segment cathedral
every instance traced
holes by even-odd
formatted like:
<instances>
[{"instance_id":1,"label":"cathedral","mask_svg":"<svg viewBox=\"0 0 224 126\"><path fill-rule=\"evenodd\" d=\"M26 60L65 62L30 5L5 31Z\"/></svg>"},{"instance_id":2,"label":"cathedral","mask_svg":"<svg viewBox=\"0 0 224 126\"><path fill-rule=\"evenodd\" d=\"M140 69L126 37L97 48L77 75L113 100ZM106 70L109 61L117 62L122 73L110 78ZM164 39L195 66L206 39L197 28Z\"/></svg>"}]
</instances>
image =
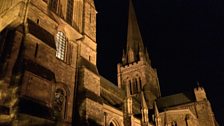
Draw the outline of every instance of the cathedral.
<instances>
[{"instance_id":1,"label":"cathedral","mask_svg":"<svg viewBox=\"0 0 224 126\"><path fill-rule=\"evenodd\" d=\"M117 66L117 83L113 83L101 76L97 69L96 63L97 59L96 18L97 12L93 0L0 0L0 125L3 126L218 126L209 101L206 96L206 92L200 84L190 92L185 92L168 96L161 96L159 81L156 69L151 66L151 61L148 55L147 49L144 45L139 28L132 0L129 0L127 38L126 47L123 52L123 56L117 58L122 59Z\"/></svg>"}]
</instances>

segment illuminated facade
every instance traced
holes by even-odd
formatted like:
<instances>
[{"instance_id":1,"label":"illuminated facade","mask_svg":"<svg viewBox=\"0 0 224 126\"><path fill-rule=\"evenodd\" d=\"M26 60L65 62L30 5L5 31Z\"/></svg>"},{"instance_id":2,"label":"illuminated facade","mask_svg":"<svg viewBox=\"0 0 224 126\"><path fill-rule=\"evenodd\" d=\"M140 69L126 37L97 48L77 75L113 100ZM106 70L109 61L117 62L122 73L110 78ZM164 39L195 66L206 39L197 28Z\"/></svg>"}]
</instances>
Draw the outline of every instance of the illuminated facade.
<instances>
[{"instance_id":1,"label":"illuminated facade","mask_svg":"<svg viewBox=\"0 0 224 126\"><path fill-rule=\"evenodd\" d=\"M127 47L123 54L122 61L118 66L118 86L99 75L96 65L97 58L96 27L96 11L93 0L2 0L0 3L0 125L31 126L69 126L74 125L83 126L87 125L100 126L192 126L215 126L216 122L209 102L207 99L204 89L200 86L194 89L193 96L183 93L165 97L161 97L160 88L156 70L151 65L147 50L143 44L134 9L131 0L130 0L128 26Z\"/></svg>"}]
</instances>

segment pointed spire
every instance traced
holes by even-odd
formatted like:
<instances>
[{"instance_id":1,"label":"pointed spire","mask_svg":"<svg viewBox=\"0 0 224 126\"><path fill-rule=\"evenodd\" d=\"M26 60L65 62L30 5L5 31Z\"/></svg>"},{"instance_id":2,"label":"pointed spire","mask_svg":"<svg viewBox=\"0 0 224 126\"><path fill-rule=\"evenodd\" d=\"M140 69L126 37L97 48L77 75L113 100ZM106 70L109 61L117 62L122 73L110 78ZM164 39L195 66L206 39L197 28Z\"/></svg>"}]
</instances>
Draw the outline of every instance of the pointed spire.
<instances>
[{"instance_id":1,"label":"pointed spire","mask_svg":"<svg viewBox=\"0 0 224 126\"><path fill-rule=\"evenodd\" d=\"M126 84L126 88L125 91L126 89L125 93L126 97L125 100L125 104L126 110L125 111L127 112L125 113L131 115L132 113L132 98L130 92L129 86L127 85Z\"/></svg>"},{"instance_id":2,"label":"pointed spire","mask_svg":"<svg viewBox=\"0 0 224 126\"><path fill-rule=\"evenodd\" d=\"M148 113L148 109L145 99L143 91L141 91L141 106L142 120L142 126L148 126L148 120L149 122Z\"/></svg>"},{"instance_id":3,"label":"pointed spire","mask_svg":"<svg viewBox=\"0 0 224 126\"><path fill-rule=\"evenodd\" d=\"M197 81L197 87L201 87L201 85L199 81Z\"/></svg>"},{"instance_id":4,"label":"pointed spire","mask_svg":"<svg viewBox=\"0 0 224 126\"><path fill-rule=\"evenodd\" d=\"M142 109L148 109L146 101L144 95L143 91L141 91L141 103Z\"/></svg>"},{"instance_id":5,"label":"pointed spire","mask_svg":"<svg viewBox=\"0 0 224 126\"><path fill-rule=\"evenodd\" d=\"M197 89L203 89L203 87L199 81L197 81Z\"/></svg>"},{"instance_id":6,"label":"pointed spire","mask_svg":"<svg viewBox=\"0 0 224 126\"><path fill-rule=\"evenodd\" d=\"M158 106L157 108L156 100L154 103L154 111L155 117L158 117L159 115Z\"/></svg>"},{"instance_id":7,"label":"pointed spire","mask_svg":"<svg viewBox=\"0 0 224 126\"><path fill-rule=\"evenodd\" d=\"M199 81L197 81L197 89L199 89L201 87Z\"/></svg>"},{"instance_id":8,"label":"pointed spire","mask_svg":"<svg viewBox=\"0 0 224 126\"><path fill-rule=\"evenodd\" d=\"M154 105L154 111L155 117L154 115L154 120L156 124L156 126L160 126L161 124L161 116L160 118L158 108L155 100ZM166 118L166 112L165 114L165 118ZM166 121L167 120L165 120L165 121Z\"/></svg>"},{"instance_id":9,"label":"pointed spire","mask_svg":"<svg viewBox=\"0 0 224 126\"><path fill-rule=\"evenodd\" d=\"M151 61L149 57L148 49L146 47L145 51L146 50L145 52L146 56L146 60L150 65L151 63Z\"/></svg>"},{"instance_id":10,"label":"pointed spire","mask_svg":"<svg viewBox=\"0 0 224 126\"><path fill-rule=\"evenodd\" d=\"M124 50L123 50L122 63L124 66L127 62L127 58Z\"/></svg>"},{"instance_id":11,"label":"pointed spire","mask_svg":"<svg viewBox=\"0 0 224 126\"><path fill-rule=\"evenodd\" d=\"M127 51L128 59L128 63L131 63L139 60L139 58L141 58L139 54L141 53L144 54L144 47L140 31L137 21L137 20L134 8L132 1L133 0L130 0L129 3L129 10L128 21L128 25L127 42Z\"/></svg>"}]
</instances>

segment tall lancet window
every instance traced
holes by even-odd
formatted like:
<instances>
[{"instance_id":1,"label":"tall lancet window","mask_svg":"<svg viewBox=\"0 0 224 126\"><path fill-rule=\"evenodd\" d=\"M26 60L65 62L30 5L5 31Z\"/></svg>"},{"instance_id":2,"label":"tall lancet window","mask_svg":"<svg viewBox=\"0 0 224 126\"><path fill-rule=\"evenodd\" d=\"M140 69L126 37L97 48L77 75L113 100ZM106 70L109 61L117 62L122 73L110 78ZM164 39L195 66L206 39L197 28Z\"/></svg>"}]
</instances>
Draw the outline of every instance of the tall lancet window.
<instances>
[{"instance_id":1,"label":"tall lancet window","mask_svg":"<svg viewBox=\"0 0 224 126\"><path fill-rule=\"evenodd\" d=\"M140 77L138 78L139 86L139 92L143 91L142 90L142 82Z\"/></svg>"},{"instance_id":2,"label":"tall lancet window","mask_svg":"<svg viewBox=\"0 0 224 126\"><path fill-rule=\"evenodd\" d=\"M52 11L56 13L58 8L58 0L51 0L50 3L50 5L49 6Z\"/></svg>"},{"instance_id":3,"label":"tall lancet window","mask_svg":"<svg viewBox=\"0 0 224 126\"><path fill-rule=\"evenodd\" d=\"M73 8L74 0L68 0L67 3L67 8L66 19L69 24L72 24L73 14Z\"/></svg>"},{"instance_id":4,"label":"tall lancet window","mask_svg":"<svg viewBox=\"0 0 224 126\"><path fill-rule=\"evenodd\" d=\"M66 37L63 32L58 32L56 35L56 57L62 60L65 60L65 56L66 46Z\"/></svg>"},{"instance_id":5,"label":"tall lancet window","mask_svg":"<svg viewBox=\"0 0 224 126\"><path fill-rule=\"evenodd\" d=\"M133 86L133 90L134 94L138 93L138 83L136 77L134 80Z\"/></svg>"}]
</instances>

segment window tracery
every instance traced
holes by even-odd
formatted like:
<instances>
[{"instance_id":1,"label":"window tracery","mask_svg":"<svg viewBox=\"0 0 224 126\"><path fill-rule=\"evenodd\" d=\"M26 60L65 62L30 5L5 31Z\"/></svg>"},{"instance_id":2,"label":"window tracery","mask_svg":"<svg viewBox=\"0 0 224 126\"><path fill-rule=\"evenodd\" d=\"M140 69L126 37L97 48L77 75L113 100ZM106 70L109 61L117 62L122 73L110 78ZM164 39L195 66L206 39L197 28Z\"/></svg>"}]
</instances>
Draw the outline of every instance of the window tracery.
<instances>
[{"instance_id":1,"label":"window tracery","mask_svg":"<svg viewBox=\"0 0 224 126\"><path fill-rule=\"evenodd\" d=\"M61 60L65 60L65 56L66 46L66 37L63 32L58 32L56 35L56 41L55 39L56 43L56 57L60 59Z\"/></svg>"}]
</instances>

